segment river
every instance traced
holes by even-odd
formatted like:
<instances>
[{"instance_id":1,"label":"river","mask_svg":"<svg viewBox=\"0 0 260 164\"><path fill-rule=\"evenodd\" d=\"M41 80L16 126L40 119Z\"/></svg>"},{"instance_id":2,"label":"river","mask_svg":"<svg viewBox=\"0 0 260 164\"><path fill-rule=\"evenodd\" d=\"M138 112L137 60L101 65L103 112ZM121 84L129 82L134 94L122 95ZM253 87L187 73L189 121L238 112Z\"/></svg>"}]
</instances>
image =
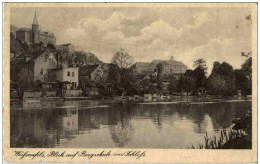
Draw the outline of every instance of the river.
<instances>
[{"instance_id":1,"label":"river","mask_svg":"<svg viewBox=\"0 0 260 164\"><path fill-rule=\"evenodd\" d=\"M219 136L221 128L230 128L232 125L232 119L242 117L249 110L251 110L251 100L235 100L180 98L176 98L169 102L144 102L122 101L117 102L109 101L60 101L38 102L12 102L10 111L11 129L11 133L10 141L11 147L16 147L21 148L26 147L49 148L57 147L58 148L157 148L172 149L187 148L193 145L196 146L200 143L204 143L204 137L207 131L209 136Z\"/></svg>"}]
</instances>

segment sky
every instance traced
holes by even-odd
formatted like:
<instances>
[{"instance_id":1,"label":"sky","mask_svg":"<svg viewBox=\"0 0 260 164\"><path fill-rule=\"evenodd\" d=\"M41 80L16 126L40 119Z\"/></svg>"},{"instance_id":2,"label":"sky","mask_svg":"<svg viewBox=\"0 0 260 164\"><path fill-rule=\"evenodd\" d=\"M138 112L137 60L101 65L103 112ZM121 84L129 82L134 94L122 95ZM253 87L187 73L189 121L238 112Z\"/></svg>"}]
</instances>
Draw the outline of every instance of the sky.
<instances>
[{"instance_id":1,"label":"sky","mask_svg":"<svg viewBox=\"0 0 260 164\"><path fill-rule=\"evenodd\" d=\"M207 61L208 72L211 72L212 66L214 61L224 62L225 61L229 63L235 68L240 68L245 60L241 55L241 51L248 52L252 50L252 27L251 20L245 18L251 14L251 8L234 7L232 8L222 8L218 7L214 8L197 8L186 7L172 8L165 8L155 7L151 8L145 7L117 7L119 8L110 7L92 8L76 7L71 8L44 7L40 8L11 8L11 24L20 27L31 27L35 10L41 30L53 32L56 37L56 44L72 43L76 49L94 53L98 58L104 62L111 62L114 53L121 48L133 56L136 62L150 62L155 59L169 60L172 55L176 61L181 61L187 65L189 69L193 69L193 61L199 58L203 58Z\"/></svg>"}]
</instances>

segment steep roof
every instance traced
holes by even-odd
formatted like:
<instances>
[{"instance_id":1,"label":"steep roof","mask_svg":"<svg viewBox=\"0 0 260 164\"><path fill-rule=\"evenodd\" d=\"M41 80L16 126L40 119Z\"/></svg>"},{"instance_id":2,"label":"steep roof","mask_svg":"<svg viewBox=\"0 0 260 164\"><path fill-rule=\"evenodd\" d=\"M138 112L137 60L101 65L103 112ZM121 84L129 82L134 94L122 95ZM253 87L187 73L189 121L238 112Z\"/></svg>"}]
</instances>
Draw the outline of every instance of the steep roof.
<instances>
[{"instance_id":1,"label":"steep roof","mask_svg":"<svg viewBox=\"0 0 260 164\"><path fill-rule=\"evenodd\" d=\"M30 32L31 30L31 29L23 27L23 28L18 29L17 31L26 31Z\"/></svg>"},{"instance_id":2,"label":"steep roof","mask_svg":"<svg viewBox=\"0 0 260 164\"><path fill-rule=\"evenodd\" d=\"M86 65L79 68L79 76L90 76L90 74L100 65Z\"/></svg>"},{"instance_id":3,"label":"steep roof","mask_svg":"<svg viewBox=\"0 0 260 164\"><path fill-rule=\"evenodd\" d=\"M36 10L35 12L33 22L32 24L35 25L39 25L38 22L36 14Z\"/></svg>"},{"instance_id":4,"label":"steep roof","mask_svg":"<svg viewBox=\"0 0 260 164\"><path fill-rule=\"evenodd\" d=\"M50 53L52 52L48 49L43 49L39 51L35 53L34 53L33 57L29 60L26 62L33 62L40 56L45 52L48 51L46 52Z\"/></svg>"},{"instance_id":5,"label":"steep roof","mask_svg":"<svg viewBox=\"0 0 260 164\"><path fill-rule=\"evenodd\" d=\"M25 52L21 54L11 61L13 62L17 62L21 64L24 63L32 63L40 56L45 52L48 51L48 53L51 53L49 49L42 49L39 51L29 52ZM30 57L32 58L27 61L24 60L24 57Z\"/></svg>"}]
</instances>

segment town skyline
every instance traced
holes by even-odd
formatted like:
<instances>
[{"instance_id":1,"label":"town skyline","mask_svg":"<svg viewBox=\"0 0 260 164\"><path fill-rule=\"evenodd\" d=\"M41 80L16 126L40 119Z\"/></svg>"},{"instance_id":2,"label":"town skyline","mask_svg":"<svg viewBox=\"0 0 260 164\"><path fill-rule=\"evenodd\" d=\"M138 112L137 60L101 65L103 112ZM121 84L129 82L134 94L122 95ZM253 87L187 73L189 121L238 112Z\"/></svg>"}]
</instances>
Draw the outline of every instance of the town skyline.
<instances>
[{"instance_id":1,"label":"town skyline","mask_svg":"<svg viewBox=\"0 0 260 164\"><path fill-rule=\"evenodd\" d=\"M190 70L195 59L200 58L204 58L207 63L209 73L211 72L212 66L214 61L227 61L235 68L239 68L245 59L241 55L242 51L247 52L251 51L251 20L245 18L252 13L250 9L234 8L223 9L223 8L210 9L202 8L193 8L189 9L183 8L179 8L175 10L163 9L157 9L131 8L134 10L120 8L92 9L85 10L84 8L77 9L73 8L17 8L11 12L11 24L20 27L30 27L33 20L34 12L37 11L37 15L41 30L52 31L57 38L57 44L70 43L74 44L77 50L82 50L93 53L103 62L109 63L114 53L120 48L124 48L130 55L134 57L136 62L150 62L155 59L160 59L169 60L171 56L187 65ZM220 24L223 28L209 28L215 24ZM171 13L177 18L170 18L166 16ZM62 16L66 18L62 22L57 19ZM239 10L239 14L231 14Z\"/></svg>"}]
</instances>

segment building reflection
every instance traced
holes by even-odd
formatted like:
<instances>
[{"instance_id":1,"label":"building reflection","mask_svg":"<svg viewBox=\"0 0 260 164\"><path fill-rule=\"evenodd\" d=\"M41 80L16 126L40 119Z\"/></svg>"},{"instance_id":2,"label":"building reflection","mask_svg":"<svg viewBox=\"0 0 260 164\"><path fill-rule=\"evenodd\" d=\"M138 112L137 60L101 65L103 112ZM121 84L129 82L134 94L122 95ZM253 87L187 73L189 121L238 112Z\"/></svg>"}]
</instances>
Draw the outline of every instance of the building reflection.
<instances>
[{"instance_id":1,"label":"building reflection","mask_svg":"<svg viewBox=\"0 0 260 164\"><path fill-rule=\"evenodd\" d=\"M63 142L67 142L75 137L78 133L78 109L76 108L64 108L66 109L61 109L58 111L59 113L60 114L56 117L55 122L56 127L55 128L57 129L56 138L56 144L59 144Z\"/></svg>"},{"instance_id":2,"label":"building reflection","mask_svg":"<svg viewBox=\"0 0 260 164\"><path fill-rule=\"evenodd\" d=\"M135 134L138 124L148 120L149 126L153 126L158 134L163 133L164 127L165 126L174 130L182 131L183 126L190 126L185 130L194 131L190 133L203 134L207 132L230 127L233 118L240 117L245 113L245 109L250 107L250 105L245 103L226 103L204 104L189 104L185 103L171 104L138 104L122 102L123 103L111 103L108 108L101 107L91 108L77 108L78 104L77 102L72 105L68 103L64 106L52 109L45 105L45 108L33 109L32 104L23 104L26 106L26 110L11 110L11 147L53 147L61 145L65 142L69 142L74 139L78 135L85 133L90 133L94 130L108 130L108 136L117 147L127 147L127 145L135 139L133 136L140 137L139 134ZM89 101L88 104L82 104L85 105L89 105Z\"/></svg>"},{"instance_id":3,"label":"building reflection","mask_svg":"<svg viewBox=\"0 0 260 164\"><path fill-rule=\"evenodd\" d=\"M53 147L57 144L61 143L61 142L70 140L78 134L78 109L58 109L52 110L48 109L38 110L29 110L11 111L11 147Z\"/></svg>"}]
</instances>

